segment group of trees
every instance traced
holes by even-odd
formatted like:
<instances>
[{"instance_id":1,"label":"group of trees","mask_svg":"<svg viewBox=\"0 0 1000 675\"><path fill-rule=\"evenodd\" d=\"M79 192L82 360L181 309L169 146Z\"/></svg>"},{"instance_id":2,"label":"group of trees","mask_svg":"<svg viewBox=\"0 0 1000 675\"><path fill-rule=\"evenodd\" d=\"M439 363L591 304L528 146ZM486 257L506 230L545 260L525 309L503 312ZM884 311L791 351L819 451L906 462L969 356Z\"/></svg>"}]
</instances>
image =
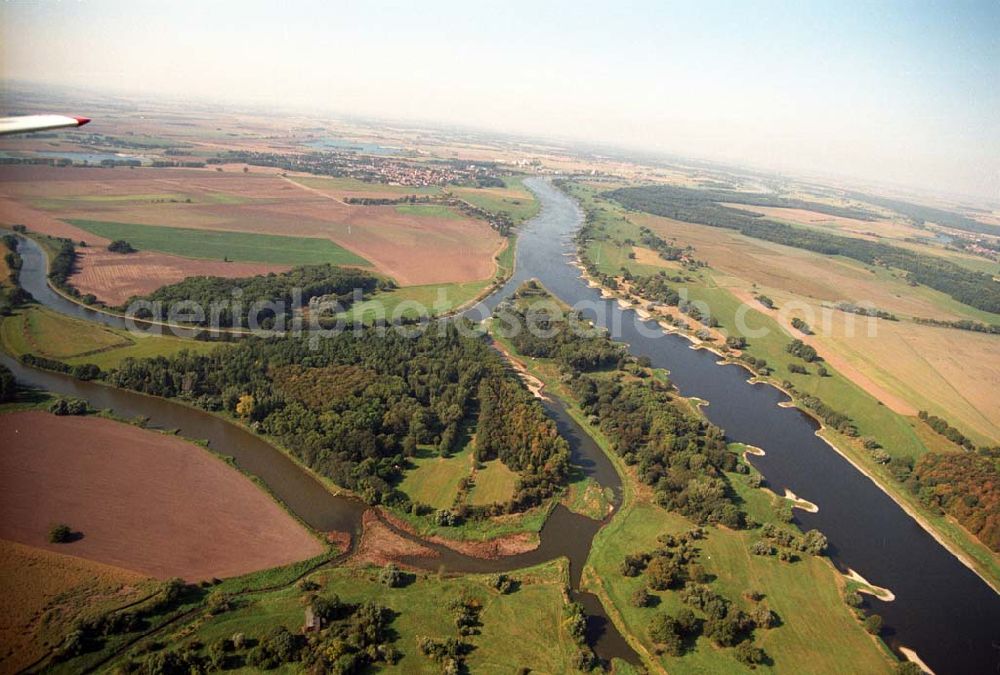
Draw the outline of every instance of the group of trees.
<instances>
[{"instance_id":1,"label":"group of trees","mask_svg":"<svg viewBox=\"0 0 1000 675\"><path fill-rule=\"evenodd\" d=\"M213 672L247 668L258 671L275 669L288 664L300 664L305 672L359 673L377 664L394 664L401 657L394 645L395 634L390 626L397 613L372 601L356 604L342 602L337 596L313 595L305 600L324 627L320 630L307 634L294 633L281 624L256 637L249 637L242 633L220 638L206 646L194 639L178 649L170 650L159 649L139 659L126 661L121 672L142 675L172 675L178 673ZM224 601L214 611L227 611Z\"/></svg>"},{"instance_id":2,"label":"group of trees","mask_svg":"<svg viewBox=\"0 0 1000 675\"><path fill-rule=\"evenodd\" d=\"M16 379L10 369L0 363L0 403L8 402L14 400L17 394L17 384Z\"/></svg>"},{"instance_id":3,"label":"group of trees","mask_svg":"<svg viewBox=\"0 0 1000 675\"><path fill-rule=\"evenodd\" d=\"M909 478L909 486L926 505L949 514L991 549L1000 553L1000 454L996 450L984 449L978 452L942 453L929 452L918 459Z\"/></svg>"},{"instance_id":4,"label":"group of trees","mask_svg":"<svg viewBox=\"0 0 1000 675\"><path fill-rule=\"evenodd\" d=\"M628 464L636 466L639 479L653 488L658 504L688 517L699 524L718 523L737 528L744 524L744 516L724 472L737 470L737 457L729 451L722 431L701 418L679 408L668 386L658 379L619 379L598 378L575 372L568 383L582 410L613 441L613 448Z\"/></svg>"},{"instance_id":5,"label":"group of trees","mask_svg":"<svg viewBox=\"0 0 1000 675\"><path fill-rule=\"evenodd\" d=\"M169 357L127 359L106 377L111 385L155 395L181 398L209 410L222 410L243 417L257 432L272 436L311 469L362 495L368 502L410 507L407 496L394 487L418 445L434 445L443 455L453 451L461 424L474 424L479 457L496 457L522 475L510 507L529 506L554 489L566 478L569 451L538 403L505 367L499 355L478 339L463 336L451 322L438 322L415 337L369 329L356 334L342 333L316 343L306 338L249 338L202 355L185 352Z\"/></svg>"},{"instance_id":6,"label":"group of trees","mask_svg":"<svg viewBox=\"0 0 1000 675\"><path fill-rule=\"evenodd\" d=\"M1000 324L989 324L968 320L959 320L951 321L928 318L915 317L914 321L919 324L951 328L970 331L994 334L1000 334Z\"/></svg>"},{"instance_id":7,"label":"group of trees","mask_svg":"<svg viewBox=\"0 0 1000 675\"><path fill-rule=\"evenodd\" d=\"M121 309L139 299L155 304L138 309L137 318L164 320L170 318L172 311L189 323L205 326L248 327L252 308L256 304L260 310L255 317L259 327L266 329L279 325L282 318L287 323L295 306L306 306L312 298L326 298L337 303L343 309L375 290L394 287L393 282L381 279L364 271L321 264L296 267L288 272L240 278L227 278L211 276L190 277L180 282L162 287L147 296L131 298ZM193 305L201 309L196 312L188 311Z\"/></svg>"},{"instance_id":8,"label":"group of trees","mask_svg":"<svg viewBox=\"0 0 1000 675\"><path fill-rule=\"evenodd\" d=\"M661 270L658 274L634 277L631 282L631 288L639 296L658 303L671 306L677 306L681 300L680 294L669 282L678 283L684 280L679 277L668 277L665 271Z\"/></svg>"},{"instance_id":9,"label":"group of trees","mask_svg":"<svg viewBox=\"0 0 1000 675\"><path fill-rule=\"evenodd\" d=\"M123 254L130 254L138 251L126 240L122 239L118 239L111 242L107 247L107 251Z\"/></svg>"},{"instance_id":10,"label":"group of trees","mask_svg":"<svg viewBox=\"0 0 1000 675\"><path fill-rule=\"evenodd\" d=\"M692 250L690 246L683 248L671 244L655 233L648 227L642 226L640 229L640 241L642 245L655 251L665 260L672 261L680 260Z\"/></svg>"},{"instance_id":11,"label":"group of trees","mask_svg":"<svg viewBox=\"0 0 1000 675\"><path fill-rule=\"evenodd\" d=\"M592 327L575 314L558 308L545 291L532 282L527 282L514 296L514 303L502 303L495 313L496 318L495 329L500 336L508 338L519 353L529 357L552 359L566 368L578 371L590 371L617 366L625 357L625 348L610 341L602 332Z\"/></svg>"},{"instance_id":12,"label":"group of trees","mask_svg":"<svg viewBox=\"0 0 1000 675\"><path fill-rule=\"evenodd\" d=\"M751 552L757 555L768 556L773 555L786 562L796 562L799 552L817 556L821 555L826 551L828 543L827 538L817 530L810 530L801 536L787 529L781 528L768 522L761 529L762 538L754 543L751 547Z\"/></svg>"},{"instance_id":13,"label":"group of trees","mask_svg":"<svg viewBox=\"0 0 1000 675\"><path fill-rule=\"evenodd\" d=\"M866 307L843 301L836 304L836 308L844 312L883 319L893 321L898 321L898 317L888 311L882 310L872 307Z\"/></svg>"},{"instance_id":14,"label":"group of trees","mask_svg":"<svg viewBox=\"0 0 1000 675\"><path fill-rule=\"evenodd\" d=\"M812 346L805 344L799 339L793 339L786 347L786 351L798 357L807 362L812 362L818 359L818 355L816 351Z\"/></svg>"},{"instance_id":15,"label":"group of trees","mask_svg":"<svg viewBox=\"0 0 1000 675\"><path fill-rule=\"evenodd\" d=\"M516 510L522 510L539 504L563 486L568 476L570 452L568 443L559 434L555 424L520 382L506 377L494 376L481 378L478 389L479 416L476 428L475 445L476 460L484 461L498 458L509 468L520 473L521 477L512 504Z\"/></svg>"},{"instance_id":16,"label":"group of trees","mask_svg":"<svg viewBox=\"0 0 1000 675\"><path fill-rule=\"evenodd\" d=\"M975 446L973 442L956 428L951 426L945 419L930 414L924 410L918 412L918 417L922 420L937 433L947 438L951 441L967 450L974 450Z\"/></svg>"},{"instance_id":17,"label":"group of trees","mask_svg":"<svg viewBox=\"0 0 1000 675\"><path fill-rule=\"evenodd\" d=\"M529 283L519 291L516 305L503 312L504 319L520 338L511 340L528 355L555 359L565 373L564 379L583 411L613 442L613 448L628 464L637 466L639 478L654 489L659 505L684 515L699 523L718 523L740 528L745 521L724 472L737 470L737 456L728 451L723 432L700 417L681 408L675 400L670 385L659 379L646 377L646 371L637 364L629 363L624 351L604 334L583 334L574 328L571 317L550 312L544 315L548 338L540 339L530 335L527 320L545 312L539 307L551 307L553 300L545 290ZM615 370L611 377L590 375L589 371L609 369ZM626 372L639 377L625 378Z\"/></svg>"},{"instance_id":18,"label":"group of trees","mask_svg":"<svg viewBox=\"0 0 1000 675\"><path fill-rule=\"evenodd\" d=\"M753 204L767 206L785 206L794 203L794 208L804 208L833 215L870 218L863 212L817 203L717 190L702 190L660 185L617 189L604 194L628 208L687 222L737 230L747 236L828 255L841 255L869 265L883 265L905 271L912 282L923 284L947 294L960 302L985 311L1000 313L1000 285L991 275L966 269L943 257L924 254L881 242L848 237L810 229L794 227L762 217L758 214L722 205L718 202Z\"/></svg>"}]
</instances>

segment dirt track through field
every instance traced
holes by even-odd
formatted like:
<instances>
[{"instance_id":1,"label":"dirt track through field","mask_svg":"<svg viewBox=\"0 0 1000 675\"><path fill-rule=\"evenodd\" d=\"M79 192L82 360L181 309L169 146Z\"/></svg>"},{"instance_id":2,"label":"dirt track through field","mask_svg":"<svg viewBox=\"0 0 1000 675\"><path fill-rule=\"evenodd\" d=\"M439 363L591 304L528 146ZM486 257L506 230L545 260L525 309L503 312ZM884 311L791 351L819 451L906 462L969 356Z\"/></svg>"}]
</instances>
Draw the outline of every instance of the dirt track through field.
<instances>
[{"instance_id":1,"label":"dirt track through field","mask_svg":"<svg viewBox=\"0 0 1000 675\"><path fill-rule=\"evenodd\" d=\"M159 578L181 577L191 581L236 575L298 561L321 553L321 543L248 479L206 450L178 438L98 417L58 417L47 412L33 411L0 415L0 538L102 562ZM81 539L65 544L49 544L47 534L52 524L64 522L83 535Z\"/></svg>"}]
</instances>

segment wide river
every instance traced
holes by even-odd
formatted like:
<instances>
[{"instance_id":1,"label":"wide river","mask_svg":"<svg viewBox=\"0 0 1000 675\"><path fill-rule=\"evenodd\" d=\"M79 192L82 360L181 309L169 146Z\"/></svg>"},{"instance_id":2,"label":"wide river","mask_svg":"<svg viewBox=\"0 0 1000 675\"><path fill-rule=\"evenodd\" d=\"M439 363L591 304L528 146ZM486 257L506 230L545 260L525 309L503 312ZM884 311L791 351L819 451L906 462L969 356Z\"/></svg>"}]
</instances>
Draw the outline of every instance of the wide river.
<instances>
[{"instance_id":1,"label":"wide river","mask_svg":"<svg viewBox=\"0 0 1000 675\"><path fill-rule=\"evenodd\" d=\"M778 406L788 398L772 386L747 383L748 372L737 366L719 366L712 352L692 349L687 339L667 334L588 286L572 263L574 247L571 238L583 221L579 205L544 179L534 178L524 181L543 204L539 215L524 225L519 233L515 274L505 286L465 314L473 319L484 317L525 280L535 277L565 302L577 306L638 355L650 356L655 366L665 368L682 393L709 401L703 412L726 432L728 438L765 449L766 456L752 458L776 493L788 489L819 506L817 514L796 510L796 519L804 529L818 528L828 536L830 557L841 570L854 569L872 583L890 589L896 598L889 603L867 597L866 602L885 619L884 638L894 648L909 647L937 673L990 673L1000 668L1000 596L931 536L877 486L816 435L816 421L796 409ZM262 478L289 507L315 529L358 532L363 503L334 495L267 443L215 416L168 401L26 368L3 356L20 380L58 392L77 395L126 417L143 415L159 426L179 429L186 437L206 439L214 450L233 456L241 468ZM441 557L424 561L425 566L460 571L509 570L564 555L570 559L572 584L575 589L592 540L601 524L558 507L543 528L538 550L494 561L469 558L435 546ZM574 459L602 484L613 488L620 499L620 480L607 458L554 400L545 405L573 446ZM24 262L20 281L37 299L60 311L93 319L98 317L58 297L45 287L45 255L30 241L20 247ZM577 592L576 597L592 616L591 634L600 657L637 659L608 620L595 596ZM108 324L117 320L99 317Z\"/></svg>"}]
</instances>

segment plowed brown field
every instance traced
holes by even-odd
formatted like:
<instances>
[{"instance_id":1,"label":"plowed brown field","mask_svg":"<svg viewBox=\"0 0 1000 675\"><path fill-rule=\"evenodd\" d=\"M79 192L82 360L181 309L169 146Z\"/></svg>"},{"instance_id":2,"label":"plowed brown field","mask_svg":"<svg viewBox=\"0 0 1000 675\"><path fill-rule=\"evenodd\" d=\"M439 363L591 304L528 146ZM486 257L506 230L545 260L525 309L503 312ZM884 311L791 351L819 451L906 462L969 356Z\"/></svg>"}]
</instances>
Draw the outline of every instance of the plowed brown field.
<instances>
[{"instance_id":1,"label":"plowed brown field","mask_svg":"<svg viewBox=\"0 0 1000 675\"><path fill-rule=\"evenodd\" d=\"M0 537L37 547L86 558L160 578L180 577L190 580L232 576L301 560L321 553L323 545L246 477L203 449L181 439L98 417L59 417L45 412L31 411L0 415ZM46 536L52 524L64 521L83 537L65 544L50 544Z\"/></svg>"}]
</instances>

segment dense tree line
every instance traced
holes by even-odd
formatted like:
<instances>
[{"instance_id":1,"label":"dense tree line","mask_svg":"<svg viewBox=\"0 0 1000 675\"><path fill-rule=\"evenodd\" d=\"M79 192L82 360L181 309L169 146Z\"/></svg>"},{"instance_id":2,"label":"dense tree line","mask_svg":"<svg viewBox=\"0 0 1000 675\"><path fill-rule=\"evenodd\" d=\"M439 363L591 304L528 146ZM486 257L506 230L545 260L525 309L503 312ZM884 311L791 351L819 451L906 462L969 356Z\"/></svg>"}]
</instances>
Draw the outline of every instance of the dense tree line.
<instances>
[{"instance_id":1,"label":"dense tree line","mask_svg":"<svg viewBox=\"0 0 1000 675\"><path fill-rule=\"evenodd\" d=\"M0 363L0 403L11 401L16 397L17 391L17 384L16 379L10 369Z\"/></svg>"},{"instance_id":2,"label":"dense tree line","mask_svg":"<svg viewBox=\"0 0 1000 675\"><path fill-rule=\"evenodd\" d=\"M864 307L848 302L838 302L836 308L842 311L859 315L879 318L892 321L898 321L898 317L887 311L869 307Z\"/></svg>"},{"instance_id":3,"label":"dense tree line","mask_svg":"<svg viewBox=\"0 0 1000 675\"><path fill-rule=\"evenodd\" d=\"M893 267L905 271L911 282L920 283L945 293L960 302L985 311L1000 313L1000 285L991 275L966 269L942 257L918 253L892 245L791 226L762 217L757 214L721 205L719 201L740 202L742 193L698 190L669 186L647 186L616 189L604 194L628 208L687 222L737 230L748 236L828 255L842 255L866 264ZM798 207L828 213L841 207L822 210L826 206L808 202Z\"/></svg>"},{"instance_id":4,"label":"dense tree line","mask_svg":"<svg viewBox=\"0 0 1000 675\"><path fill-rule=\"evenodd\" d=\"M570 450L567 442L559 435L555 424L527 390L518 381L504 377L488 377L480 380L478 394L480 408L475 440L476 458L480 461L499 459L512 470L520 472L522 476L512 503L518 510L534 506L557 491L566 481L569 465Z\"/></svg>"},{"instance_id":5,"label":"dense tree line","mask_svg":"<svg viewBox=\"0 0 1000 675\"><path fill-rule=\"evenodd\" d=\"M918 414L919 418L940 435L944 436L954 443L968 450L974 450L975 446L973 442L956 428L951 426L947 421L934 415L930 415L927 411L921 410Z\"/></svg>"},{"instance_id":6,"label":"dense tree line","mask_svg":"<svg viewBox=\"0 0 1000 675\"><path fill-rule=\"evenodd\" d=\"M594 418L603 432L613 440L614 449L628 464L637 466L639 479L654 489L658 504L688 517L699 524L720 523L730 527L742 527L745 518L723 472L737 470L737 458L728 449L722 431L701 418L679 409L666 385L655 379L617 381L578 374L569 384L583 411Z\"/></svg>"},{"instance_id":7,"label":"dense tree line","mask_svg":"<svg viewBox=\"0 0 1000 675\"><path fill-rule=\"evenodd\" d=\"M1000 469L997 456L976 452L963 452L946 454L929 452L918 459L909 480L910 486L923 503L947 513L994 551L1000 552Z\"/></svg>"},{"instance_id":8,"label":"dense tree line","mask_svg":"<svg viewBox=\"0 0 1000 675\"><path fill-rule=\"evenodd\" d=\"M73 242L69 239L64 238L54 240L58 245L58 250L55 256L49 260L49 279L59 288L75 296L79 294L76 289L69 285L69 279L75 270L77 256Z\"/></svg>"},{"instance_id":9,"label":"dense tree line","mask_svg":"<svg viewBox=\"0 0 1000 675\"><path fill-rule=\"evenodd\" d=\"M801 404L821 418L826 425L848 436L854 437L858 435L858 430L850 418L845 414L832 408L816 396L800 392L798 395L798 400Z\"/></svg>"},{"instance_id":10,"label":"dense tree line","mask_svg":"<svg viewBox=\"0 0 1000 675\"><path fill-rule=\"evenodd\" d=\"M272 307L263 309L258 315L259 327L268 329L274 326L279 317L293 309L296 302L305 307L312 298L322 298L337 302L343 310L347 308L356 300L377 289L395 287L391 281L383 281L366 271L321 264L296 267L288 272L241 278L227 278L211 276L190 277L180 282L165 286L148 295L130 299L122 308L139 299L158 304L138 310L138 318L165 320L170 316L172 308L183 308L177 303L194 303L203 310L196 315L183 312L189 323L206 326L215 322L221 326L247 327L251 308L256 303L272 303Z\"/></svg>"},{"instance_id":11,"label":"dense tree line","mask_svg":"<svg viewBox=\"0 0 1000 675\"><path fill-rule=\"evenodd\" d=\"M745 519L723 472L737 470L737 456L728 451L723 432L700 417L681 408L674 399L670 386L661 380L647 377L644 369L628 362L620 348L605 335L581 335L570 318L547 314L548 340L562 346L554 353L565 374L564 378L582 410L613 442L613 448L628 464L637 466L639 478L654 489L659 505L685 515L699 523L721 523L731 527L741 527ZM552 305L553 298L543 289L528 281L518 292L517 304L512 308L498 308L508 326L515 325L518 336L529 332L525 317L542 312L534 308ZM584 359L584 368L573 367L578 360L569 355L577 345L586 353L606 353L608 364L614 354L615 372L589 374L591 359ZM528 338L524 343L533 346L536 338ZM625 378L626 372L638 376ZM533 353L542 356L544 350Z\"/></svg>"},{"instance_id":12,"label":"dense tree line","mask_svg":"<svg viewBox=\"0 0 1000 675\"><path fill-rule=\"evenodd\" d=\"M631 288L639 296L658 303L671 306L677 306L681 300L679 293L669 282L679 283L682 279L678 277L668 277L665 271L661 271L654 275L636 276L631 281Z\"/></svg>"},{"instance_id":13,"label":"dense tree line","mask_svg":"<svg viewBox=\"0 0 1000 675\"><path fill-rule=\"evenodd\" d=\"M366 501L409 507L407 495L394 488L417 445L433 444L446 454L458 437L459 424L473 424L485 455L496 456L522 474L513 505L529 505L565 476L569 452L538 404L505 367L499 355L479 339L463 337L452 323L440 322L416 337L366 330L356 335L345 333L315 343L306 338L250 338L201 355L184 352L174 356L125 361L106 378L110 384L155 395L181 398L209 410L223 410L243 418L259 432L273 437L310 468L361 495Z\"/></svg>"},{"instance_id":14,"label":"dense tree line","mask_svg":"<svg viewBox=\"0 0 1000 675\"><path fill-rule=\"evenodd\" d=\"M909 218L921 226L928 221L941 225L976 233L1000 235L1000 226L982 223L958 213L936 208L859 192L845 192L845 196L854 199L892 210Z\"/></svg>"},{"instance_id":15,"label":"dense tree line","mask_svg":"<svg viewBox=\"0 0 1000 675\"><path fill-rule=\"evenodd\" d=\"M652 200L662 203L664 199L669 199L678 206L686 209L701 208L711 211L711 206L705 208L704 203L732 212L753 218L760 216L747 211L719 206L720 203L808 210L832 216L868 221L873 221L878 218L877 214L860 208L839 206L818 202L792 198L787 198L768 193L756 193L719 189L700 189L661 185L621 188L608 193L617 200L622 201L618 196L623 196L629 199Z\"/></svg>"},{"instance_id":16,"label":"dense tree line","mask_svg":"<svg viewBox=\"0 0 1000 675\"><path fill-rule=\"evenodd\" d=\"M968 320L958 320L952 321L915 317L914 321L919 324L958 329L963 330L993 334L1000 334L1000 324L989 324Z\"/></svg>"},{"instance_id":17,"label":"dense tree line","mask_svg":"<svg viewBox=\"0 0 1000 675\"><path fill-rule=\"evenodd\" d=\"M0 316L10 315L12 309L21 305L31 300L31 295L18 285L19 272L24 262L17 251L18 245L18 238L10 233L2 236L4 247L8 250L4 255L4 261L8 269L8 284L0 280Z\"/></svg>"}]
</instances>

